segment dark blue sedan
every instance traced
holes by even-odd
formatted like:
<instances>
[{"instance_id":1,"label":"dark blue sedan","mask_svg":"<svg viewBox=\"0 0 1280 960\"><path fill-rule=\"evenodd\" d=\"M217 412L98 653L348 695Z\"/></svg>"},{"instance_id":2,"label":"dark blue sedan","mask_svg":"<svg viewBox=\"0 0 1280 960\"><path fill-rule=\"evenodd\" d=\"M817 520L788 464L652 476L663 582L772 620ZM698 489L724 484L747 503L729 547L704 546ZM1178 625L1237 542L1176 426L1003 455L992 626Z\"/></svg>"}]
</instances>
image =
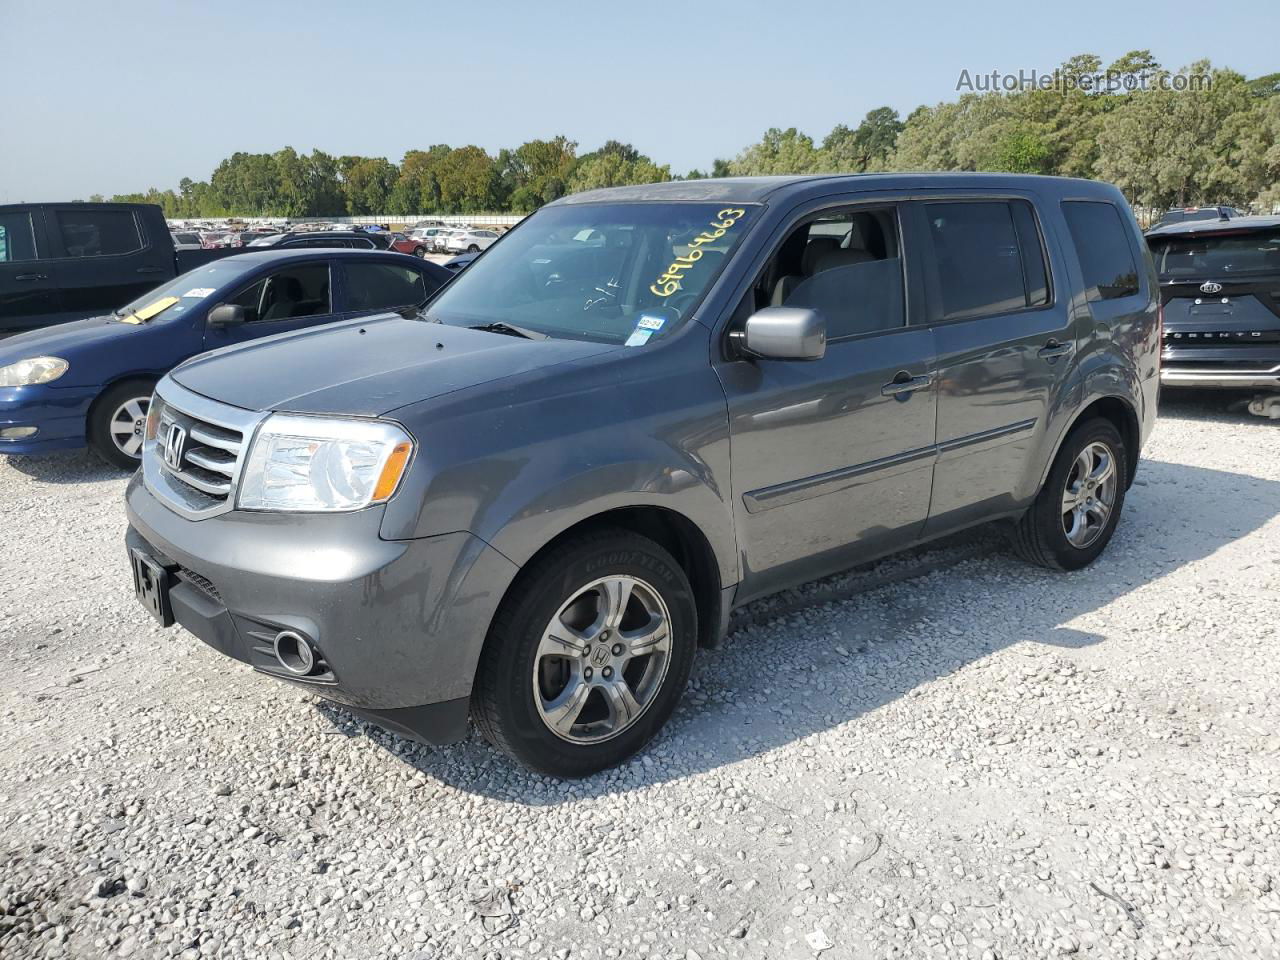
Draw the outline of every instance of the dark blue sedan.
<instances>
[{"instance_id":1,"label":"dark blue sedan","mask_svg":"<svg viewBox=\"0 0 1280 960\"><path fill-rule=\"evenodd\" d=\"M192 356L232 344L330 322L419 304L454 274L433 263L396 253L329 248L246 253L221 259L191 271L141 297L111 314L64 324L0 340L0 454L38 454L90 446L109 462L131 470L139 459L149 399L155 383L167 371Z\"/></svg>"}]
</instances>

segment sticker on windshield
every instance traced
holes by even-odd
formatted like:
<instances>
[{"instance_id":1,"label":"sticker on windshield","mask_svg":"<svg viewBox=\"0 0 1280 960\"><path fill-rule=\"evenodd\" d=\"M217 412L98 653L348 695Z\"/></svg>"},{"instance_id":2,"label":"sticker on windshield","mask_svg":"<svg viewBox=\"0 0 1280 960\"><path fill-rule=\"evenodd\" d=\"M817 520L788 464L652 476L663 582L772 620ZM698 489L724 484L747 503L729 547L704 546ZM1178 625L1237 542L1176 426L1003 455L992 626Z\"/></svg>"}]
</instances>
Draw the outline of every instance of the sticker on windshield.
<instances>
[{"instance_id":1,"label":"sticker on windshield","mask_svg":"<svg viewBox=\"0 0 1280 960\"><path fill-rule=\"evenodd\" d=\"M639 320L636 326L637 330L657 331L661 329L665 322L665 318L651 315L642 315Z\"/></svg>"},{"instance_id":2,"label":"sticker on windshield","mask_svg":"<svg viewBox=\"0 0 1280 960\"><path fill-rule=\"evenodd\" d=\"M168 296L159 299L136 311L122 318L122 322L133 324L142 324L180 301L178 297Z\"/></svg>"},{"instance_id":3,"label":"sticker on windshield","mask_svg":"<svg viewBox=\"0 0 1280 960\"><path fill-rule=\"evenodd\" d=\"M625 342L623 346L630 347L641 346L647 343L654 331L647 329L635 329Z\"/></svg>"},{"instance_id":4,"label":"sticker on windshield","mask_svg":"<svg viewBox=\"0 0 1280 960\"><path fill-rule=\"evenodd\" d=\"M182 295L183 298L205 298L213 294L216 288L192 288Z\"/></svg>"},{"instance_id":5,"label":"sticker on windshield","mask_svg":"<svg viewBox=\"0 0 1280 960\"><path fill-rule=\"evenodd\" d=\"M682 288L683 272L689 269L703 256L702 246L717 241L745 215L746 210L738 208L726 208L716 212L717 219L712 221L708 229L702 232L689 243L690 251L674 260L649 288L656 295L662 297L670 296Z\"/></svg>"}]
</instances>

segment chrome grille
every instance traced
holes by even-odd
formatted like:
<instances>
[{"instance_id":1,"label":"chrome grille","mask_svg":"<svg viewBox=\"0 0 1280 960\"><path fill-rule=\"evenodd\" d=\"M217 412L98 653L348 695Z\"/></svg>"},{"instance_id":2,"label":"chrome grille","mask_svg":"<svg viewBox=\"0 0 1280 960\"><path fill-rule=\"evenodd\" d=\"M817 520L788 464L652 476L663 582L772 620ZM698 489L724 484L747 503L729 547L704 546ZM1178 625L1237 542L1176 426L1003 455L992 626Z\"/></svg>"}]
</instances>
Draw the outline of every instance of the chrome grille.
<instances>
[{"instance_id":1,"label":"chrome grille","mask_svg":"<svg viewBox=\"0 0 1280 960\"><path fill-rule=\"evenodd\" d=\"M143 475L149 488L177 512L195 519L222 513L233 508L236 485L253 430L265 415L213 401L191 392L166 377L156 389L155 401L156 435L144 442Z\"/></svg>"}]
</instances>

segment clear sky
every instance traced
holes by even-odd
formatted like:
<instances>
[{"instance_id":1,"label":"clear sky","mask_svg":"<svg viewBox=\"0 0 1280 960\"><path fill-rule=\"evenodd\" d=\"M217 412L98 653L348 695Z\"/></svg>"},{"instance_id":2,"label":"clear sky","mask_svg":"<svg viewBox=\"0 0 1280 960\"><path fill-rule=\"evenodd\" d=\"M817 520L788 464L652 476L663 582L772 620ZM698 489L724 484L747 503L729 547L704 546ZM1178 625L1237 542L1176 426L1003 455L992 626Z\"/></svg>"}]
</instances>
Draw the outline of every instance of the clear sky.
<instances>
[{"instance_id":1,"label":"clear sky","mask_svg":"<svg viewBox=\"0 0 1280 960\"><path fill-rule=\"evenodd\" d=\"M1184 0L1073 5L999 2L863 3L816 0L693 0L685 3L531 0L446 3L414 0L0 0L0 62L6 82L0 97L0 202L69 199L175 185L182 176L206 180L218 161L232 152L319 148L334 154L384 155L398 162L406 149L475 143L492 152L533 138L567 134L584 152L611 138L629 142L678 173L733 155L771 126L795 126L819 139L836 123L855 125L869 109L887 104L905 113L922 103L954 99L959 72L1048 70L1077 52L1096 52L1106 63L1132 48L1149 48L1164 65L1177 67L1203 56L1253 77L1280 70L1280 2L1253 0L1212 5Z\"/></svg>"}]
</instances>

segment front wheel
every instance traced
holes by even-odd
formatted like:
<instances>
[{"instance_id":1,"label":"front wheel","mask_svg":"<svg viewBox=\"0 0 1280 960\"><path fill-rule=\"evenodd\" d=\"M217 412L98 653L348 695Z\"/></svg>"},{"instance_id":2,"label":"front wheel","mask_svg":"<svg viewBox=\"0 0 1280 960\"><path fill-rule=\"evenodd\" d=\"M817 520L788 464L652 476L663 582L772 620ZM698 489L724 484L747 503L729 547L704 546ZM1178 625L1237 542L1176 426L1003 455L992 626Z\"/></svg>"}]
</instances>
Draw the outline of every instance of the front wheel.
<instances>
[{"instance_id":1,"label":"front wheel","mask_svg":"<svg viewBox=\"0 0 1280 960\"><path fill-rule=\"evenodd\" d=\"M473 254L478 253L480 248L476 244L472 244L467 247L467 252Z\"/></svg>"},{"instance_id":2,"label":"front wheel","mask_svg":"<svg viewBox=\"0 0 1280 960\"><path fill-rule=\"evenodd\" d=\"M428 254L427 248L420 246L414 248L413 252L415 256L425 259Z\"/></svg>"},{"instance_id":3,"label":"front wheel","mask_svg":"<svg viewBox=\"0 0 1280 960\"><path fill-rule=\"evenodd\" d=\"M1128 483L1127 456L1123 439L1112 422L1094 418L1076 427L1062 444L1045 484L1034 503L1017 523L1014 532L1014 547L1024 559L1042 566L1063 570L1075 570L1090 564L1105 548L1112 536L1120 516Z\"/></svg>"},{"instance_id":4,"label":"front wheel","mask_svg":"<svg viewBox=\"0 0 1280 960\"><path fill-rule=\"evenodd\" d=\"M100 395L90 412L87 430L90 445L98 455L114 466L131 471L137 468L141 458L146 418L155 384L147 379L117 383Z\"/></svg>"},{"instance_id":5,"label":"front wheel","mask_svg":"<svg viewBox=\"0 0 1280 960\"><path fill-rule=\"evenodd\" d=\"M667 551L649 539L620 529L587 534L559 546L524 574L496 614L481 660L471 711L482 734L499 749L531 769L558 777L582 777L618 764L643 747L670 717L687 682L696 645L697 617L691 586L683 570Z\"/></svg>"}]
</instances>

